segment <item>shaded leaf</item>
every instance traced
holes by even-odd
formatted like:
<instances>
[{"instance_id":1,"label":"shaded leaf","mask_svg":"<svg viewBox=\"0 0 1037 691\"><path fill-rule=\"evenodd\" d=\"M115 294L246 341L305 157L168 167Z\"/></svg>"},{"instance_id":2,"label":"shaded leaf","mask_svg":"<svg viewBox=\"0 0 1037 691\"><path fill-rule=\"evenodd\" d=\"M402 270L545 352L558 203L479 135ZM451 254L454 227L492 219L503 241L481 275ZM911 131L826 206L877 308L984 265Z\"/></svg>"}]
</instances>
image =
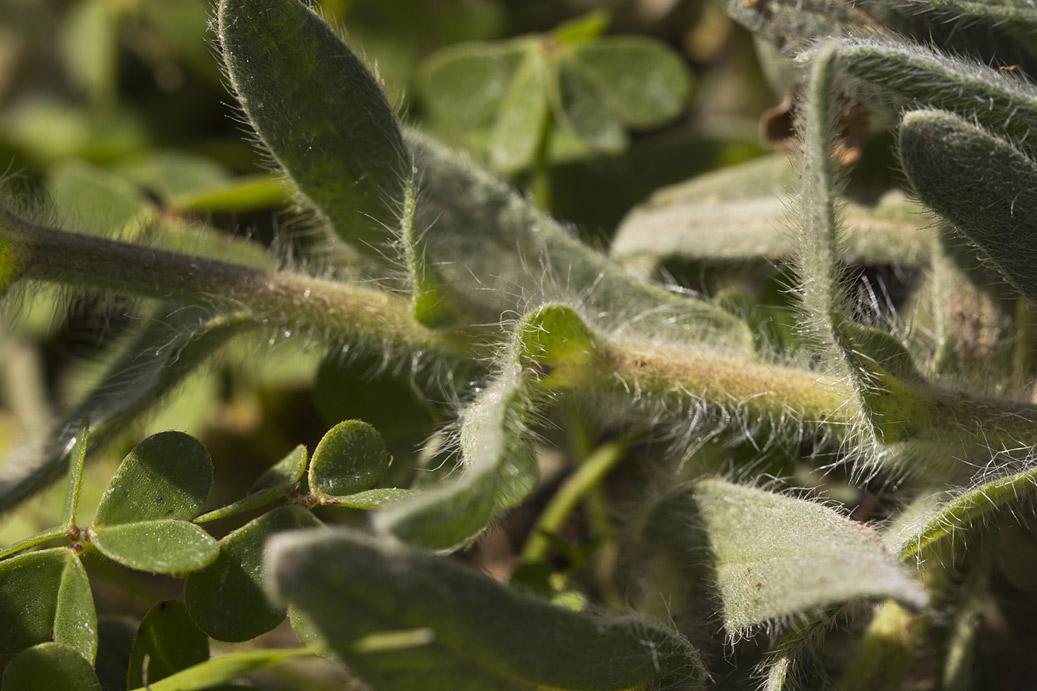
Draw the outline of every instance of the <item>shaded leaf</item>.
<instances>
[{"instance_id":1,"label":"shaded leaf","mask_svg":"<svg viewBox=\"0 0 1037 691\"><path fill-rule=\"evenodd\" d=\"M1006 21L1029 25L1037 24L1037 9L1031 0L905 0L905 4L909 7L946 12L954 16L964 15L987 20L992 24Z\"/></svg>"},{"instance_id":2,"label":"shaded leaf","mask_svg":"<svg viewBox=\"0 0 1037 691\"><path fill-rule=\"evenodd\" d=\"M849 3L826 0L722 0L722 4L730 16L750 30L755 35L765 39L788 53L803 47L811 40L837 35L844 32L876 27L871 17L863 10Z\"/></svg>"},{"instance_id":3,"label":"shaded leaf","mask_svg":"<svg viewBox=\"0 0 1037 691\"><path fill-rule=\"evenodd\" d=\"M271 207L283 206L289 202L289 195L282 180L266 175L254 175L236 178L232 180L177 194L170 199L170 204L179 211L188 213L210 212L208 213L235 212L239 213Z\"/></svg>"},{"instance_id":4,"label":"shaded leaf","mask_svg":"<svg viewBox=\"0 0 1037 691\"><path fill-rule=\"evenodd\" d=\"M149 610L141 622L132 646L126 679L128 688L136 688L143 685L145 679L152 684L208 659L210 654L208 638L191 619L184 604L173 599L157 603Z\"/></svg>"},{"instance_id":5,"label":"shaded leaf","mask_svg":"<svg viewBox=\"0 0 1037 691\"><path fill-rule=\"evenodd\" d=\"M320 522L307 510L296 506L284 506L259 517L224 537L219 544L220 553L215 561L203 569L192 572L185 582L185 601L193 619L209 635L218 640L227 641L246 641L272 629L283 620L286 614L284 607L271 605L264 590L266 580L262 571L263 548L269 536L285 530L319 526Z\"/></svg>"},{"instance_id":6,"label":"shaded leaf","mask_svg":"<svg viewBox=\"0 0 1037 691\"><path fill-rule=\"evenodd\" d=\"M602 92L609 108L628 126L635 128L648 128L663 124L680 114L688 102L691 84L690 76L680 56L661 42L641 37L610 37L576 46L567 59Z\"/></svg>"},{"instance_id":7,"label":"shaded leaf","mask_svg":"<svg viewBox=\"0 0 1037 691\"><path fill-rule=\"evenodd\" d=\"M137 444L122 462L105 491L97 510L95 521L97 527L163 519L192 519L197 515L207 496L212 484L213 468L209 454L197 439L181 432L169 431L153 435Z\"/></svg>"},{"instance_id":8,"label":"shaded leaf","mask_svg":"<svg viewBox=\"0 0 1037 691\"><path fill-rule=\"evenodd\" d=\"M156 519L154 520L94 526L89 537L91 543L105 556L127 567L147 572L171 575L181 575L206 566L217 558L219 551L216 541L203 529L187 521L179 519Z\"/></svg>"},{"instance_id":9,"label":"shaded leaf","mask_svg":"<svg viewBox=\"0 0 1037 691\"><path fill-rule=\"evenodd\" d=\"M617 116L609 106L599 86L576 66L565 60L556 62L553 72L554 80L550 94L553 98L553 110L560 124L568 128L585 143L593 149L615 154L620 152L627 146L627 137Z\"/></svg>"},{"instance_id":10,"label":"shaded leaf","mask_svg":"<svg viewBox=\"0 0 1037 691\"><path fill-rule=\"evenodd\" d=\"M151 205L143 193L128 181L102 168L80 161L66 163L56 168L48 178L48 189L61 217L75 229L86 234L107 236L127 234L131 237L138 234L138 229L133 224L139 225Z\"/></svg>"},{"instance_id":11,"label":"shaded leaf","mask_svg":"<svg viewBox=\"0 0 1037 691\"><path fill-rule=\"evenodd\" d=\"M702 545L709 546L726 629L732 636L760 624L858 598L891 598L916 610L925 605L928 598L873 530L817 503L775 494L718 480L705 480L670 493L654 506L643 529L648 539L681 553Z\"/></svg>"},{"instance_id":12,"label":"shaded leaf","mask_svg":"<svg viewBox=\"0 0 1037 691\"><path fill-rule=\"evenodd\" d=\"M98 651L96 660L95 671L104 691L127 691L127 676L132 646L138 630L138 624L134 619L123 616L109 616L98 619Z\"/></svg>"},{"instance_id":13,"label":"shaded leaf","mask_svg":"<svg viewBox=\"0 0 1037 691\"><path fill-rule=\"evenodd\" d=\"M493 120L524 52L521 42L485 43L471 42L450 46L434 54L423 63L418 74L418 84L425 102L433 116L458 129L489 125Z\"/></svg>"},{"instance_id":14,"label":"shaded leaf","mask_svg":"<svg viewBox=\"0 0 1037 691\"><path fill-rule=\"evenodd\" d=\"M58 689L65 691L101 691L101 686L89 662L72 647L58 642L48 642L26 649L12 660L5 668L0 691L54 691Z\"/></svg>"},{"instance_id":15,"label":"shaded leaf","mask_svg":"<svg viewBox=\"0 0 1037 691\"><path fill-rule=\"evenodd\" d=\"M547 83L547 65L542 52L532 43L524 52L522 61L517 68L501 102L491 133L490 154L494 168L505 173L515 172L529 165L545 133L545 123L548 116Z\"/></svg>"},{"instance_id":16,"label":"shaded leaf","mask_svg":"<svg viewBox=\"0 0 1037 691\"><path fill-rule=\"evenodd\" d=\"M310 490L318 499L331 499L344 497L374 488L384 477L388 469L389 456L382 438L374 427L360 420L347 420L338 424L326 433L315 450L308 470L308 482Z\"/></svg>"},{"instance_id":17,"label":"shaded leaf","mask_svg":"<svg viewBox=\"0 0 1037 691\"><path fill-rule=\"evenodd\" d=\"M1037 300L1037 274L1030 259L1037 250L1037 227L1034 223L1037 211L1037 164L1011 144L952 114L932 111L916 111L905 115L900 131L899 148L905 171L920 198L975 244L1005 278L1030 300Z\"/></svg>"},{"instance_id":18,"label":"shaded leaf","mask_svg":"<svg viewBox=\"0 0 1037 691\"><path fill-rule=\"evenodd\" d=\"M412 176L412 165L394 113L370 71L342 39L317 14L297 0L221 0L218 11L218 31L228 76L243 110L262 141L301 192L329 222L336 235L357 250L379 260L393 238L390 230L398 225L398 212Z\"/></svg>"},{"instance_id":19,"label":"shaded leaf","mask_svg":"<svg viewBox=\"0 0 1037 691\"><path fill-rule=\"evenodd\" d=\"M88 578L78 558L68 548L57 548L20 555L0 562L0 653L6 654L15 653L39 643L53 641L72 647L86 660L92 662L97 651L97 620Z\"/></svg>"},{"instance_id":20,"label":"shaded leaf","mask_svg":"<svg viewBox=\"0 0 1037 691\"><path fill-rule=\"evenodd\" d=\"M448 561L382 541L377 543L348 530L319 534L290 534L273 538L266 563L278 597L306 613L335 653L358 675L378 689L445 688L461 690L506 687L510 689L553 687L569 689L623 689L650 684L696 687L704 681L704 672L696 652L676 634L637 620L604 618L569 611L532 597L516 593L490 579ZM397 645L375 644L377 636L394 640Z\"/></svg>"}]
</instances>

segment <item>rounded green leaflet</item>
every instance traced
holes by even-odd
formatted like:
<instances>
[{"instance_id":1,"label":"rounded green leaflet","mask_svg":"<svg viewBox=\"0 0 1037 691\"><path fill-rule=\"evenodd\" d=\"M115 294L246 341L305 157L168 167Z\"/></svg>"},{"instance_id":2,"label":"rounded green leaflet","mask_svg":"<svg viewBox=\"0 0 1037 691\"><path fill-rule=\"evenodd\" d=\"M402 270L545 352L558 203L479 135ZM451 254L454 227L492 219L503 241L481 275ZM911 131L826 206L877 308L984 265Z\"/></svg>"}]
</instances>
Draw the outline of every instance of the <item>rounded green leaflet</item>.
<instances>
[{"instance_id":1,"label":"rounded green leaflet","mask_svg":"<svg viewBox=\"0 0 1037 691\"><path fill-rule=\"evenodd\" d=\"M128 689L134 689L144 685L145 678L149 684L156 682L177 672L209 659L210 651L208 638L191 619L184 604L174 600L159 602L146 614L139 627L131 651L126 680Z\"/></svg>"},{"instance_id":2,"label":"rounded green leaflet","mask_svg":"<svg viewBox=\"0 0 1037 691\"><path fill-rule=\"evenodd\" d=\"M94 524L98 528L126 523L167 519L192 519L198 514L212 485L213 467L209 456L202 444L189 435L179 432L169 431L155 434L136 445L123 461L107 487L98 506Z\"/></svg>"},{"instance_id":3,"label":"rounded green leaflet","mask_svg":"<svg viewBox=\"0 0 1037 691\"><path fill-rule=\"evenodd\" d=\"M305 197L327 219L336 235L355 249L379 261L391 244L406 190L412 178L412 164L393 111L367 66L329 26L300 0L223 0L218 7L218 31L227 74L244 112L263 143Z\"/></svg>"},{"instance_id":4,"label":"rounded green leaflet","mask_svg":"<svg viewBox=\"0 0 1037 691\"><path fill-rule=\"evenodd\" d=\"M327 432L313 453L308 475L310 491L319 498L329 498L344 497L373 488L383 479L388 469L389 457L382 438L371 424L358 420L348 420L340 423Z\"/></svg>"},{"instance_id":5,"label":"rounded green leaflet","mask_svg":"<svg viewBox=\"0 0 1037 691\"><path fill-rule=\"evenodd\" d=\"M597 84L582 71L579 66L563 59L557 62L553 71L554 80L551 92L553 110L559 123L569 128L576 136L593 149L607 153L619 153L627 146L627 138L620 121Z\"/></svg>"},{"instance_id":6,"label":"rounded green leaflet","mask_svg":"<svg viewBox=\"0 0 1037 691\"><path fill-rule=\"evenodd\" d=\"M692 83L689 71L678 54L660 41L630 36L626 37L609 37L575 46L566 61L581 73L582 77L600 89L609 107L625 125L635 128L647 128L661 125L679 115L687 105L690 96Z\"/></svg>"},{"instance_id":7,"label":"rounded green leaflet","mask_svg":"<svg viewBox=\"0 0 1037 691\"><path fill-rule=\"evenodd\" d=\"M102 691L102 688L89 662L70 646L55 642L48 642L27 649L14 658L6 667L0 687L0 691Z\"/></svg>"},{"instance_id":8,"label":"rounded green leaflet","mask_svg":"<svg viewBox=\"0 0 1037 691\"><path fill-rule=\"evenodd\" d=\"M418 85L424 100L433 116L456 128L469 128L489 125L496 114L522 56L522 42L488 43L471 42L448 47L432 55L422 66L418 75Z\"/></svg>"},{"instance_id":9,"label":"rounded green leaflet","mask_svg":"<svg viewBox=\"0 0 1037 691\"><path fill-rule=\"evenodd\" d=\"M129 568L154 573L170 575L182 575L203 567L215 560L219 551L216 541L202 528L190 522L179 519L160 519L93 528L88 535L89 541L105 556Z\"/></svg>"},{"instance_id":10,"label":"rounded green leaflet","mask_svg":"<svg viewBox=\"0 0 1037 691\"><path fill-rule=\"evenodd\" d=\"M0 562L0 654L16 653L38 643L56 641L70 646L88 661L93 661L97 648L97 621L89 581L80 561L68 548L56 548L20 555Z\"/></svg>"},{"instance_id":11,"label":"rounded green leaflet","mask_svg":"<svg viewBox=\"0 0 1037 691\"><path fill-rule=\"evenodd\" d=\"M286 617L285 607L272 605L265 594L265 579L262 571L263 549L269 536L280 531L319 526L320 522L307 510L298 506L282 506L253 520L220 540L220 556L210 565L189 575L185 584L185 601L192 618L204 632L218 640L235 642L249 640L274 628Z\"/></svg>"}]
</instances>

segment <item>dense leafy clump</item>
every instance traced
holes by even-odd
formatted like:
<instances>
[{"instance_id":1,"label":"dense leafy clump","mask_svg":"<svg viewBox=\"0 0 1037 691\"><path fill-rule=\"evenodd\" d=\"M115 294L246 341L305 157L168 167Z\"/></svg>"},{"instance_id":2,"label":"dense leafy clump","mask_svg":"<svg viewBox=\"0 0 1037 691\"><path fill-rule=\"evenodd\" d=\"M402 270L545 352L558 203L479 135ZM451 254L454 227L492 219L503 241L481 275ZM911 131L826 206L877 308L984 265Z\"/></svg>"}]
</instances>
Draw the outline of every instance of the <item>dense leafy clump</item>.
<instances>
[{"instance_id":1,"label":"dense leafy clump","mask_svg":"<svg viewBox=\"0 0 1037 691\"><path fill-rule=\"evenodd\" d=\"M657 39L609 34L609 14L594 12L538 34L453 43L423 60L406 119L365 56L301 0L220 0L212 23L227 85L274 174L235 178L213 163L167 152L138 162L53 164L46 201L26 201L12 182L0 200L0 308L13 335L43 309L59 321L76 315L59 290L93 302L120 343L73 406L33 418L45 436L2 468L0 511L11 512L68 473L60 520L0 550L0 655L7 656L2 689L206 689L283 664L278 688L316 685L305 659L323 655L353 682L375 689L924 688L1026 688L1036 672L1027 656L998 653L1026 635L1037 549L1030 526L1037 477L1035 379L1037 164L1034 157L1037 10L1029 0L756 0L725 0L726 12L751 33L781 105L765 114L764 129L793 153L767 153L658 189L615 221L606 253L590 247L564 221L569 177L646 156L641 144L695 122L684 115L698 83L684 55ZM220 478L240 449L210 445L183 431L160 431L138 442L91 496L88 460L116 447L188 382L213 382L207 402L230 390L264 391L256 371L213 377L222 365L291 351L331 428L257 470L251 490ZM249 238L216 230L227 212L273 218L290 207L290 230ZM111 618L98 579L151 595L142 621ZM111 99L113 61L73 70L101 111ZM742 31L709 4L687 49L706 61L705 30ZM69 46L103 26L115 41L115 13L70 18ZM181 585L160 597L127 573L160 574ZM255 436L272 449L287 435L265 422ZM211 656L210 642L249 642L274 631L259 643ZM610 202L593 194L595 213Z\"/></svg>"}]
</instances>

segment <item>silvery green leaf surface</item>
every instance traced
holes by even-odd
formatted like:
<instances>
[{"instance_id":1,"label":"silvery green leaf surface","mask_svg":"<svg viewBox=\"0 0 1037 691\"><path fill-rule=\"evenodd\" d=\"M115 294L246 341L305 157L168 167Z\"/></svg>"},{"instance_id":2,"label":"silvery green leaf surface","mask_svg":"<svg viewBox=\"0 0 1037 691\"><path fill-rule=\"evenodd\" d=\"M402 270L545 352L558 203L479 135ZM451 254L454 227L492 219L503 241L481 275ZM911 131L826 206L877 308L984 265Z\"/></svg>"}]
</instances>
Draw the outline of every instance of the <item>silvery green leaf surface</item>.
<instances>
[{"instance_id":1,"label":"silvery green leaf surface","mask_svg":"<svg viewBox=\"0 0 1037 691\"><path fill-rule=\"evenodd\" d=\"M391 244L405 190L411 179L412 166L395 114L368 67L326 22L299 0L222 0L218 10L218 31L227 73L244 112L263 143L302 194L329 223L337 236L361 253L379 260Z\"/></svg>"},{"instance_id":2,"label":"silvery green leaf surface","mask_svg":"<svg viewBox=\"0 0 1037 691\"><path fill-rule=\"evenodd\" d=\"M705 674L696 652L676 633L642 621L577 613L512 590L462 566L384 540L374 541L349 530L318 534L287 534L274 538L268 550L266 567L272 578L272 594L305 613L330 648L355 673L375 688L388 691L434 688L480 691L487 688L536 689L548 687L559 689L700 688Z\"/></svg>"},{"instance_id":3,"label":"silvery green leaf surface","mask_svg":"<svg viewBox=\"0 0 1037 691\"><path fill-rule=\"evenodd\" d=\"M646 537L686 558L700 547L707 547L720 596L724 627L733 636L757 626L853 599L894 599L910 608L919 609L929 601L925 591L900 564L896 554L886 548L876 531L818 503L717 480L704 480L669 493L652 508L644 527Z\"/></svg>"},{"instance_id":4,"label":"silvery green leaf surface","mask_svg":"<svg viewBox=\"0 0 1037 691\"><path fill-rule=\"evenodd\" d=\"M972 242L1002 275L1024 295L1031 300L1037 299L1037 276L1030 258L1037 250L1037 226L1033 220L1037 211L1037 164L1009 141L994 135L958 116L942 111L915 111L905 115L899 134L899 149L905 172L923 202L954 225L957 230Z\"/></svg>"},{"instance_id":5,"label":"silvery green leaf surface","mask_svg":"<svg viewBox=\"0 0 1037 691\"><path fill-rule=\"evenodd\" d=\"M90 541L97 550L114 561L133 569L147 572L179 576L201 568L213 562L219 554L217 543L204 529L184 519L152 519L94 526L90 533Z\"/></svg>"}]
</instances>

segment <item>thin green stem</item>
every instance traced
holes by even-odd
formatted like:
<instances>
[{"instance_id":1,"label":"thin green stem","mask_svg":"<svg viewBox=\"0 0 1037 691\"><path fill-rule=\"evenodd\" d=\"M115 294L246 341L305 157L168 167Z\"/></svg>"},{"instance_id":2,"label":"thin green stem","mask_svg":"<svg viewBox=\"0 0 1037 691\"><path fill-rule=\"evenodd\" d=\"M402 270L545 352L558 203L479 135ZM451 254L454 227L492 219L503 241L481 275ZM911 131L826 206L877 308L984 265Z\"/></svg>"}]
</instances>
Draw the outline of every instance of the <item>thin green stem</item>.
<instances>
[{"instance_id":1,"label":"thin green stem","mask_svg":"<svg viewBox=\"0 0 1037 691\"><path fill-rule=\"evenodd\" d=\"M626 441L615 441L603 445L587 458L571 476L565 480L538 518L522 551L522 559L526 561L537 561L544 559L551 544L546 535L558 532L579 503L625 456L627 445Z\"/></svg>"}]
</instances>

